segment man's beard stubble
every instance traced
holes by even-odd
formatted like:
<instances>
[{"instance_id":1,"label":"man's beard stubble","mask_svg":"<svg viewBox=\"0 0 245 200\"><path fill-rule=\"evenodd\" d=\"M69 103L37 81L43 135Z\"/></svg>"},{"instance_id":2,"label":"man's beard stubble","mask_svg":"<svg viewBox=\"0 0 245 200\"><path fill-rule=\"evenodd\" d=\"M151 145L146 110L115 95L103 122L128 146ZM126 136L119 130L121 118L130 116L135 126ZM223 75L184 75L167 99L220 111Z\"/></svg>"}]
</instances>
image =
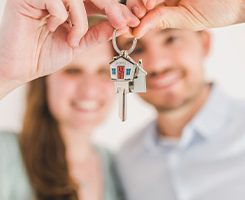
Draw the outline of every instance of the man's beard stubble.
<instances>
[{"instance_id":1,"label":"man's beard stubble","mask_svg":"<svg viewBox=\"0 0 245 200\"><path fill-rule=\"evenodd\" d=\"M167 114L168 113L173 112L184 109L191 106L191 105L195 104L195 103L198 99L203 93L205 91L206 87L211 87L211 84L206 82L200 82L200 83L190 95L189 95L176 105L153 105L157 111L159 113L163 113ZM148 103L152 104L149 102L148 102Z\"/></svg>"}]
</instances>

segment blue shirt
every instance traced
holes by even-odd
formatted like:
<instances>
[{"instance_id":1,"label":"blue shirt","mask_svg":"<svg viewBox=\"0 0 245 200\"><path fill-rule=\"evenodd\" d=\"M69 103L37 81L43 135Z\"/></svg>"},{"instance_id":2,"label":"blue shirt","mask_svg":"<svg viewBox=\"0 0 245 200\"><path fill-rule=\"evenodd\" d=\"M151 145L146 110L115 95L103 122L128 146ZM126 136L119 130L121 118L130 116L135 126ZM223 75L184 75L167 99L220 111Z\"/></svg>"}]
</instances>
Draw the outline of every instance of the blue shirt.
<instances>
[{"instance_id":1,"label":"blue shirt","mask_svg":"<svg viewBox=\"0 0 245 200\"><path fill-rule=\"evenodd\" d=\"M117 162L118 172L128 200L245 200L245 102L241 102L233 99L224 94L217 86L213 86L211 93L207 101L192 120L185 127L179 140L174 141L164 138L159 138L156 127L156 122L153 122L139 133L124 144L117 156Z\"/></svg>"}]
</instances>

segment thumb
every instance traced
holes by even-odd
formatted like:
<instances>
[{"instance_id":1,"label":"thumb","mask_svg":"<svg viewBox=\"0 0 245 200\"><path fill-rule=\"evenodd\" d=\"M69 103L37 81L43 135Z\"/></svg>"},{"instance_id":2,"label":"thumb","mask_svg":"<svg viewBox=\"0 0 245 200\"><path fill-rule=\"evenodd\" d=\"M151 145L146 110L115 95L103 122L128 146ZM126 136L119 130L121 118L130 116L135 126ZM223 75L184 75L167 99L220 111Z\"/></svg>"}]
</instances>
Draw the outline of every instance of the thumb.
<instances>
[{"instance_id":1,"label":"thumb","mask_svg":"<svg viewBox=\"0 0 245 200\"><path fill-rule=\"evenodd\" d=\"M171 28L183 29L196 30L201 30L207 28L209 23L208 22L200 13L193 8L184 6L169 7L162 5L151 11L142 19L140 25L136 28L133 31L133 35L137 37L138 38L142 37L145 33L154 28L166 29Z\"/></svg>"}]
</instances>

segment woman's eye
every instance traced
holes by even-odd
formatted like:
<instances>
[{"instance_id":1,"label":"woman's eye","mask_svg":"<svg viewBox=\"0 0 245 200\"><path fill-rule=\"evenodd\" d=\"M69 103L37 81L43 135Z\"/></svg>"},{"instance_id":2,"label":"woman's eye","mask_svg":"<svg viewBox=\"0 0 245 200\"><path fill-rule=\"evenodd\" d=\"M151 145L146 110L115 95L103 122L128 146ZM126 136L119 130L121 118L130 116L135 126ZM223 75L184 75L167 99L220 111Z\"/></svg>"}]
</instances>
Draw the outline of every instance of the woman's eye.
<instances>
[{"instance_id":1,"label":"woman's eye","mask_svg":"<svg viewBox=\"0 0 245 200\"><path fill-rule=\"evenodd\" d=\"M107 68L105 68L98 70L98 75L104 77L108 78L107 77L109 78L110 76L109 66L107 70Z\"/></svg>"},{"instance_id":2,"label":"woman's eye","mask_svg":"<svg viewBox=\"0 0 245 200\"><path fill-rule=\"evenodd\" d=\"M170 45L175 43L178 39L178 37L176 36L171 36L167 38L164 43L167 45Z\"/></svg>"},{"instance_id":3,"label":"woman's eye","mask_svg":"<svg viewBox=\"0 0 245 200\"><path fill-rule=\"evenodd\" d=\"M133 55L137 55L143 53L144 51L143 47L136 47L132 53Z\"/></svg>"},{"instance_id":4,"label":"woman's eye","mask_svg":"<svg viewBox=\"0 0 245 200\"><path fill-rule=\"evenodd\" d=\"M75 75L81 73L81 69L77 68L68 68L70 69L66 69L65 72L67 74L71 75Z\"/></svg>"}]
</instances>

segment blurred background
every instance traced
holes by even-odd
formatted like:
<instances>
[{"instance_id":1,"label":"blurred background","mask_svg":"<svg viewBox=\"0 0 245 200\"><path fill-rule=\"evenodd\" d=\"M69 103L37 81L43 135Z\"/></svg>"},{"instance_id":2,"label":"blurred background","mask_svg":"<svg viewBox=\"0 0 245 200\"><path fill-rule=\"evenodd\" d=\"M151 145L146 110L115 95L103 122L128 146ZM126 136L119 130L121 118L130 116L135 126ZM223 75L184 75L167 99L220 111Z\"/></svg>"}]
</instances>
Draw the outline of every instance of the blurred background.
<instances>
[{"instance_id":1,"label":"blurred background","mask_svg":"<svg viewBox=\"0 0 245 200\"><path fill-rule=\"evenodd\" d=\"M245 25L236 25L231 27L215 29L212 30L213 40L212 50L208 59L207 60L205 65L208 79L219 83L221 86L227 93L236 98L245 100ZM104 123L99 127L94 136L94 140L98 143L112 149L116 150L125 139L139 130L152 120L155 118L155 111L147 104L142 101L135 94L129 94L127 98L127 121L122 123L118 116L118 105L116 101L111 112L105 123ZM21 128L23 111L24 111L25 91L25 86L24 86L17 89L5 97L0 102L0 130L12 130L16 132ZM0 0L0 18L4 8L5 0Z\"/></svg>"}]
</instances>

